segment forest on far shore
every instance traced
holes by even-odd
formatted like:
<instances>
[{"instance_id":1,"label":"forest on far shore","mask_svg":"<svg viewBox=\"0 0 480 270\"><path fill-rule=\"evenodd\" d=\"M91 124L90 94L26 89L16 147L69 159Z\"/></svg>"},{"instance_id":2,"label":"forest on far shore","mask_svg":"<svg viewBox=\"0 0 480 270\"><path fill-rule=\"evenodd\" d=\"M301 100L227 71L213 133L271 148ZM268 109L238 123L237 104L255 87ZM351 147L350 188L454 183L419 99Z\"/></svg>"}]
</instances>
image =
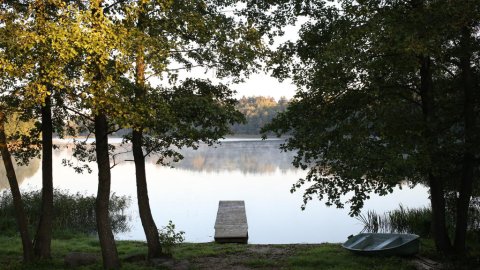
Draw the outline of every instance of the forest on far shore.
<instances>
[{"instance_id":1,"label":"forest on far shore","mask_svg":"<svg viewBox=\"0 0 480 270\"><path fill-rule=\"evenodd\" d=\"M256 96L252 96L246 97L244 96L237 101L236 109L244 115L246 120L244 124L235 124L231 126L232 135L236 136L247 135L260 135L260 131L263 126L268 123L280 112L285 111L287 106L290 101L286 97L282 97L277 101L274 97ZM123 129L112 134L119 137L120 137L130 132L129 130ZM80 134L84 136L88 134Z\"/></svg>"},{"instance_id":2,"label":"forest on far shore","mask_svg":"<svg viewBox=\"0 0 480 270\"><path fill-rule=\"evenodd\" d=\"M262 127L269 122L280 112L285 111L289 101L285 97L281 97L277 102L273 97L258 96L250 97L243 96L239 101L239 102L236 106L237 110L241 112L245 116L246 122L243 124L234 124L231 129L234 135L259 135Z\"/></svg>"}]
</instances>

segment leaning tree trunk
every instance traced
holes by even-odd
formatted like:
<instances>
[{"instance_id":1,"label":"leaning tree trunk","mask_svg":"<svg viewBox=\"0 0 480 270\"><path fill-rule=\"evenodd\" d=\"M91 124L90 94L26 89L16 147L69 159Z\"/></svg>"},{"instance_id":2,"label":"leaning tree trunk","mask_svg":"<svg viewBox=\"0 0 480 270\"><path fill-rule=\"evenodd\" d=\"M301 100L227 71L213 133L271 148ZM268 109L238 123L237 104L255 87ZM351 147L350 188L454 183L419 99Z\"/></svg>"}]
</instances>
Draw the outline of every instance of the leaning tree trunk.
<instances>
[{"instance_id":1,"label":"leaning tree trunk","mask_svg":"<svg viewBox=\"0 0 480 270\"><path fill-rule=\"evenodd\" d=\"M132 133L132 147L134 159L136 175L137 197L140 217L146 237L148 249L148 259L156 258L164 256L161 245L158 233L158 230L152 215L149 201L145 167L145 159L142 148L143 142L143 135L142 131L143 127L140 126L134 129ZM141 45L137 47L136 70L136 103L143 107L143 102L145 98L145 64L143 47ZM145 15L142 13L139 17L137 28L143 32L144 30Z\"/></svg>"},{"instance_id":2,"label":"leaning tree trunk","mask_svg":"<svg viewBox=\"0 0 480 270\"><path fill-rule=\"evenodd\" d=\"M432 227L435 244L438 251L446 254L451 252L451 242L447 231L445 213L445 192L442 179L435 176L433 167L435 162L434 158L437 147L436 148L437 141L435 137L435 122L434 102L433 85L430 56L421 56L420 61L421 66L420 69L421 82L420 91L425 127L423 136L427 144L428 154L430 160L429 162L431 167L428 174L428 182L430 187L432 214Z\"/></svg>"},{"instance_id":3,"label":"leaning tree trunk","mask_svg":"<svg viewBox=\"0 0 480 270\"><path fill-rule=\"evenodd\" d=\"M27 219L24 210L18 183L10 153L8 149L4 126L5 116L4 112L0 112L0 153L1 153L8 179L12 195L16 218L21 238L23 249L23 258L25 262L32 262L34 258L33 246L29 235L28 228Z\"/></svg>"},{"instance_id":4,"label":"leaning tree trunk","mask_svg":"<svg viewBox=\"0 0 480 270\"><path fill-rule=\"evenodd\" d=\"M95 116L95 128L96 150L96 154L98 170L98 189L96 201L96 217L97 227L102 253L103 263L104 269L120 269L120 263L117 250L116 245L112 231L109 216L109 204L111 180L109 155L108 148L108 126L107 119L105 114L101 113Z\"/></svg>"},{"instance_id":5,"label":"leaning tree trunk","mask_svg":"<svg viewBox=\"0 0 480 270\"><path fill-rule=\"evenodd\" d=\"M473 150L475 146L475 127L476 123L474 107L475 102L474 87L471 65L470 38L471 34L468 28L464 27L462 30L462 36L460 44L462 49L462 54L460 57L460 65L462 85L464 96L464 108L463 112L464 122L464 139L465 143L464 147L462 173L457 201L457 210L454 247L457 254L462 255L465 253L468 215L468 210L472 194L475 164L475 158Z\"/></svg>"},{"instance_id":6,"label":"leaning tree trunk","mask_svg":"<svg viewBox=\"0 0 480 270\"><path fill-rule=\"evenodd\" d=\"M160 242L157 228L152 215L149 202L148 192L145 169L145 160L142 149L142 131L133 131L132 137L132 144L136 174L137 194L138 204L140 217L147 241L148 251L148 259L163 257L162 248Z\"/></svg>"},{"instance_id":7,"label":"leaning tree trunk","mask_svg":"<svg viewBox=\"0 0 480 270\"><path fill-rule=\"evenodd\" d=\"M42 200L40 218L34 242L34 251L36 256L42 258L51 258L52 219L53 217L53 187L52 164L52 135L53 129L51 107L51 97L47 96L45 99L45 105L41 108L42 120L42 127L41 125L42 133Z\"/></svg>"}]
</instances>

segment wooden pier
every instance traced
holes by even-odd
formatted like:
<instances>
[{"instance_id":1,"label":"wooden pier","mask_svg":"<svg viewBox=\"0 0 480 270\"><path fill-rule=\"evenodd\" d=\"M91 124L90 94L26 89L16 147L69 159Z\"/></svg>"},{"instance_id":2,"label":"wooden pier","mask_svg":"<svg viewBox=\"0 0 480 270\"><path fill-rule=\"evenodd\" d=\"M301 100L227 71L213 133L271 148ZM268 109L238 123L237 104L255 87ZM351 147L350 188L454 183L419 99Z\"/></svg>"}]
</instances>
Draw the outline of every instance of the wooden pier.
<instances>
[{"instance_id":1,"label":"wooden pier","mask_svg":"<svg viewBox=\"0 0 480 270\"><path fill-rule=\"evenodd\" d=\"M214 238L216 242L221 243L247 243L248 239L248 228L244 201L219 201L219 205L215 225L215 234Z\"/></svg>"}]
</instances>

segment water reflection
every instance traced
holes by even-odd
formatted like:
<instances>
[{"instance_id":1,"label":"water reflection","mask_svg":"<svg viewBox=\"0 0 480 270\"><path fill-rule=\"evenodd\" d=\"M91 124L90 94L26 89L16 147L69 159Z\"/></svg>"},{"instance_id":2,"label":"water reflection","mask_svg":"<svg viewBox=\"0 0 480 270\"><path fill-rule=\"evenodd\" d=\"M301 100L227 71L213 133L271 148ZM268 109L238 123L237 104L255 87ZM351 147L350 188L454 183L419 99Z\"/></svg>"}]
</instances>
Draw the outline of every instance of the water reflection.
<instances>
[{"instance_id":1,"label":"water reflection","mask_svg":"<svg viewBox=\"0 0 480 270\"><path fill-rule=\"evenodd\" d=\"M14 166L18 182L21 184L27 179L31 177L36 174L40 167L40 159L34 159L26 166L21 166L17 165L14 161ZM9 186L8 180L6 176L5 166L4 165L3 160L0 160L0 190L6 189L10 187Z\"/></svg>"},{"instance_id":2,"label":"water reflection","mask_svg":"<svg viewBox=\"0 0 480 270\"><path fill-rule=\"evenodd\" d=\"M302 191L290 194L290 187L300 178L305 176L305 172L291 166L292 153L281 153L278 149L279 141L269 141L247 140L237 141L228 140L213 149L203 145L196 151L189 149L182 150L185 159L173 168L156 165L156 159L150 158L146 165L147 179L152 213L158 227L165 226L170 219L175 223L177 228L186 232L186 242L204 242L213 241L215 217L219 200L245 200L250 243L302 243L340 242L345 240L346 236L360 232L363 227L357 220L348 216L348 209L329 208L319 201L311 201L305 211L299 210L302 203ZM98 183L95 163L90 166L94 171L90 174L76 174L72 169L61 165L61 159L72 157L71 146L65 144L63 147L54 151L54 187L68 190L72 193L96 194ZM136 198L135 168L133 162L125 161L114 167L112 171L112 192L132 197L132 204L129 213L133 218L130 232L115 236L119 239L145 240L138 213ZM409 208L428 205L428 193L426 188L418 186L412 190L406 188L402 190L396 189L394 194L382 197L373 196L365 204L365 210L374 209L379 213L397 208L400 203ZM41 189L41 174L37 164L37 170L32 177L25 179L21 189ZM129 150L129 145L119 147L117 151ZM132 160L131 154L125 154L121 159Z\"/></svg>"},{"instance_id":3,"label":"water reflection","mask_svg":"<svg viewBox=\"0 0 480 270\"><path fill-rule=\"evenodd\" d=\"M295 169L291 164L293 157L293 153L280 153L279 146L281 141L277 140L263 141L226 141L215 147L210 147L206 145L201 145L198 150L187 149L179 151L185 158L172 166L176 168L190 171L205 172L218 172L227 171L225 172L239 171L245 174L271 174L278 170L284 173ZM153 157L148 160L154 164L157 160Z\"/></svg>"},{"instance_id":4,"label":"water reflection","mask_svg":"<svg viewBox=\"0 0 480 270\"><path fill-rule=\"evenodd\" d=\"M239 171L245 174L271 174L279 170L283 173L297 169L291 164L294 154L291 152L287 153L283 153L278 149L283 140L263 140L259 139L235 140L229 139L221 142L221 144L210 146L204 144L200 144L199 148L195 150L191 148L177 150L185 159L175 163L170 163L173 168L197 172L226 172ZM131 150L131 144L121 144L118 139L111 139L111 143L115 145L115 163L130 162L134 159ZM62 155L68 156L70 161L75 162L75 159L71 157L73 152L71 144L66 144L64 140L60 148L65 150L54 150L54 157L58 157ZM155 164L159 157L155 155L147 157L146 163ZM113 158L111 162L113 165Z\"/></svg>"},{"instance_id":5,"label":"water reflection","mask_svg":"<svg viewBox=\"0 0 480 270\"><path fill-rule=\"evenodd\" d=\"M174 168L190 171L201 172L228 172L239 171L245 174L270 174L274 173L278 170L282 173L287 173L288 171L297 170L291 164L294 154L292 153L280 153L279 146L282 140L227 140L218 145L211 147L202 143L196 151L190 148L178 150L185 158L177 163L171 163ZM75 164L80 164L72 157L73 149L71 141L61 140L55 141L59 147L53 151L53 158L59 161L53 166L60 166L61 159L66 159L71 161ZM28 166L19 166L14 164L19 184L23 183L25 179L29 178L36 174L40 167L40 159L32 159ZM111 141L116 145L116 153L127 152L117 156L115 161L121 163L133 160L133 156L130 144L120 145L118 138ZM9 187L3 162L0 159L0 191ZM156 164L158 157L154 155L147 158L147 162L151 164ZM88 164L92 167L96 164Z\"/></svg>"}]
</instances>

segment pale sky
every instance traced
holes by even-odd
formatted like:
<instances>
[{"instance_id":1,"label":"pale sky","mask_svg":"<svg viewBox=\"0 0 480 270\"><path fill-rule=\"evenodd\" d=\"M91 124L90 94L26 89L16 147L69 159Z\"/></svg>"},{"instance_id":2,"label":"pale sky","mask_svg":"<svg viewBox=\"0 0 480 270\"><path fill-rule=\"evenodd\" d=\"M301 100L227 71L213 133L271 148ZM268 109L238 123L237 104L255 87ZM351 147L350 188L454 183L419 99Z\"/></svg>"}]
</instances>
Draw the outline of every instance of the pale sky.
<instances>
[{"instance_id":1,"label":"pale sky","mask_svg":"<svg viewBox=\"0 0 480 270\"><path fill-rule=\"evenodd\" d=\"M231 86L231 88L237 91L237 98L241 98L243 96L269 96L273 97L277 100L284 95L287 99L291 99L295 93L296 86L291 83L291 80L287 80L280 82L276 79L269 76L265 74L254 74L248 79L243 83Z\"/></svg>"}]
</instances>

